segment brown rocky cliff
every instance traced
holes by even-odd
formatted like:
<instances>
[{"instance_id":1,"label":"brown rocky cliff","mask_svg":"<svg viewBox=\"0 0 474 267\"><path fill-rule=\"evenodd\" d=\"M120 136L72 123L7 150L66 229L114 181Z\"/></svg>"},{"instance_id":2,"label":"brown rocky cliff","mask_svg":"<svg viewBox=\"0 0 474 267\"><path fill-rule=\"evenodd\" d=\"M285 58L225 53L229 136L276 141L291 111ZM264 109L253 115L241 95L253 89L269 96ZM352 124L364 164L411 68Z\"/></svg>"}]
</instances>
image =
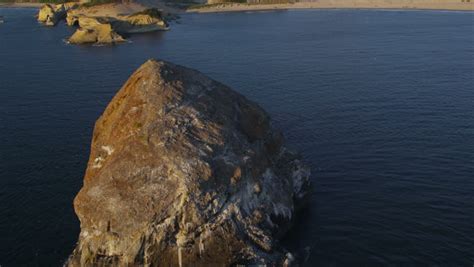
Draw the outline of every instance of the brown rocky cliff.
<instances>
[{"instance_id":1,"label":"brown rocky cliff","mask_svg":"<svg viewBox=\"0 0 474 267\"><path fill-rule=\"evenodd\" d=\"M238 263L284 264L286 251L277 241L289 229L295 210L307 196L309 187L309 169L303 165L298 156L284 148L282 135L272 128L269 116L257 105L224 85L213 80L196 71L169 63L149 60L135 72L113 99L95 125L89 160L83 186L73 204L82 225L78 243L66 265L73 266L225 266Z\"/></svg>"}]
</instances>

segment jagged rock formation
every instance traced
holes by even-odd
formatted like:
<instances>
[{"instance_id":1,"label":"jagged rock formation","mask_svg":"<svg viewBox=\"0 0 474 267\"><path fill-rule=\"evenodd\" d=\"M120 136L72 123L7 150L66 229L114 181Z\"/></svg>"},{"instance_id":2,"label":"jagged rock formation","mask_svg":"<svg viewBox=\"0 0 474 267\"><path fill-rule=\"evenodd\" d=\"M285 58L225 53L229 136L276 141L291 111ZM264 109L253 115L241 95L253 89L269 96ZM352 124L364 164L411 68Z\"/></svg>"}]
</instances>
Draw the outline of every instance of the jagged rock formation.
<instances>
[{"instance_id":1,"label":"jagged rock formation","mask_svg":"<svg viewBox=\"0 0 474 267\"><path fill-rule=\"evenodd\" d=\"M69 38L69 43L74 44L84 44L88 43L105 44L113 44L126 41L123 37L115 32L112 28L110 24L104 24L98 25L92 28L81 28L77 29L75 33Z\"/></svg>"},{"instance_id":2,"label":"jagged rock formation","mask_svg":"<svg viewBox=\"0 0 474 267\"><path fill-rule=\"evenodd\" d=\"M158 9L152 8L121 18L117 21L113 22L115 28L117 32L126 33L138 33L169 29L168 23L166 21L162 12Z\"/></svg>"},{"instance_id":3,"label":"jagged rock formation","mask_svg":"<svg viewBox=\"0 0 474 267\"><path fill-rule=\"evenodd\" d=\"M61 20L66 18L67 12L67 11L72 9L77 8L77 4L73 3L69 3L65 4L57 4L59 5L46 4L41 7L38 13L38 17L37 18L39 22L43 23L48 26L54 26Z\"/></svg>"},{"instance_id":4,"label":"jagged rock formation","mask_svg":"<svg viewBox=\"0 0 474 267\"><path fill-rule=\"evenodd\" d=\"M79 26L79 16L75 15L71 12L67 12L66 20L66 24L69 26Z\"/></svg>"},{"instance_id":5,"label":"jagged rock formation","mask_svg":"<svg viewBox=\"0 0 474 267\"><path fill-rule=\"evenodd\" d=\"M67 3L57 5L45 4L38 12L38 21L50 26L54 26L61 20L65 19L68 26L79 26L79 29L70 37L68 41L73 44L95 43L104 44L112 44L125 41L123 34L141 33L162 30L168 30L169 26L162 11L155 8L147 9L135 13L130 15L123 15L117 14L104 16L96 15L98 11L97 6L89 8L85 6L80 6L76 3ZM171 18L173 16L167 15Z\"/></svg>"},{"instance_id":6,"label":"jagged rock formation","mask_svg":"<svg viewBox=\"0 0 474 267\"><path fill-rule=\"evenodd\" d=\"M58 22L59 21L64 18L66 14L66 11L63 4L54 6L50 4L46 4L39 10L38 17L38 21L43 23L48 26L55 26Z\"/></svg>"},{"instance_id":7,"label":"jagged rock formation","mask_svg":"<svg viewBox=\"0 0 474 267\"><path fill-rule=\"evenodd\" d=\"M76 44L92 43L105 44L111 44L115 43L124 42L125 40L122 36L115 31L110 23L110 19L106 18L96 17L77 17L77 22L80 27L69 39L69 43ZM70 18L70 16L67 17Z\"/></svg>"},{"instance_id":8,"label":"jagged rock formation","mask_svg":"<svg viewBox=\"0 0 474 267\"><path fill-rule=\"evenodd\" d=\"M297 155L284 148L282 135L272 127L269 116L256 104L222 84L211 79L196 71L169 63L150 60L140 67L129 79L113 99L95 125L90 156L82 188L74 200L74 207L82 225L77 245L66 265L71 266L226 266L234 264L247 264L288 265L292 257L285 250L278 241L291 225L295 212L304 202L308 194L310 172Z\"/></svg>"},{"instance_id":9,"label":"jagged rock formation","mask_svg":"<svg viewBox=\"0 0 474 267\"><path fill-rule=\"evenodd\" d=\"M128 16L108 17L100 17L88 16L69 11L66 20L68 25L72 26L76 25L80 27L69 39L69 42L74 44L89 43L115 43L125 41L121 34L140 33L168 29L168 25L162 15L161 11L154 9L149 9Z\"/></svg>"}]
</instances>

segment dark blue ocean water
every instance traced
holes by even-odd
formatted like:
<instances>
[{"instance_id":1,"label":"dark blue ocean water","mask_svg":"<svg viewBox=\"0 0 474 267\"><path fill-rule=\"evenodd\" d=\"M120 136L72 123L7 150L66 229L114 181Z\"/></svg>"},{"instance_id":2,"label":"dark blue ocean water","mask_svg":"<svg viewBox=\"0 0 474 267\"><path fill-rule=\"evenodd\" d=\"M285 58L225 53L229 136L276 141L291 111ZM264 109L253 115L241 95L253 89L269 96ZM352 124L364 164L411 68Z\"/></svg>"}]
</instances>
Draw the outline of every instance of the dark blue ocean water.
<instances>
[{"instance_id":1,"label":"dark blue ocean water","mask_svg":"<svg viewBox=\"0 0 474 267\"><path fill-rule=\"evenodd\" d=\"M61 41L73 32L64 25L49 29L36 23L33 9L0 9L7 23L0 24L0 266L60 266L73 248L80 228L72 208L72 200L80 188L88 156L93 124L120 86L136 68L148 58L164 59L195 68L229 85L262 105L285 133L289 145L302 153L313 169L314 189L310 207L303 214L300 222L286 241L294 251L311 251L307 266L412 266L473 266L474 259L474 13L427 11L338 10L186 15L169 32L132 36L133 43L110 47L70 46Z\"/></svg>"}]
</instances>

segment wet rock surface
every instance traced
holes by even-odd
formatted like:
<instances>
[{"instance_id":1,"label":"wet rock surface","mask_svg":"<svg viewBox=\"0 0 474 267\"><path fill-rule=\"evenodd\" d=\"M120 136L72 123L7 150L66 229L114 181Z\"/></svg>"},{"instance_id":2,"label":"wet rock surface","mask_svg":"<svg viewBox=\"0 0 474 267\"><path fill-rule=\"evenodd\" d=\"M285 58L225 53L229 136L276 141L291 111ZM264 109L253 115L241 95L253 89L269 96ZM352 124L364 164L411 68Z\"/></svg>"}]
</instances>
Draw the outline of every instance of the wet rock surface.
<instances>
[{"instance_id":1,"label":"wet rock surface","mask_svg":"<svg viewBox=\"0 0 474 267\"><path fill-rule=\"evenodd\" d=\"M304 204L309 192L309 169L301 161L299 155L286 150L281 133L274 129L268 114L256 104L222 84L194 70L165 62L149 60L134 73L112 100L95 125L91 147L91 152L82 188L74 200L74 206L81 223L81 231L77 245L66 265L71 266L226 266L234 264L250 264L289 265L294 259L279 242L293 222L296 210Z\"/></svg>"}]
</instances>

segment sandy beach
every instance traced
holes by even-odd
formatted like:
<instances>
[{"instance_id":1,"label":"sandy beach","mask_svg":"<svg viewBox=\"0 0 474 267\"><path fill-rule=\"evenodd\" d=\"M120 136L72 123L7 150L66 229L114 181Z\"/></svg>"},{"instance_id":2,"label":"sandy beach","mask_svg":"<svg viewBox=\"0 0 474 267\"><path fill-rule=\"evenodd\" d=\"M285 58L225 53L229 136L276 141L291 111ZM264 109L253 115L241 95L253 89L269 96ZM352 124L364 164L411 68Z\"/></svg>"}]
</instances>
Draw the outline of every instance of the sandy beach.
<instances>
[{"instance_id":1,"label":"sandy beach","mask_svg":"<svg viewBox=\"0 0 474 267\"><path fill-rule=\"evenodd\" d=\"M148 8L157 8L162 10L167 13L176 14L185 12L183 11L185 10L166 5L163 1L149 0L142 0L132 3L113 3L98 5L87 7L82 7L73 11L78 15L82 15L86 14L90 16L106 16L115 17L119 15L129 15L138 12L142 11ZM0 3L0 8L40 8L46 3Z\"/></svg>"},{"instance_id":2,"label":"sandy beach","mask_svg":"<svg viewBox=\"0 0 474 267\"><path fill-rule=\"evenodd\" d=\"M228 3L204 5L193 7L186 10L168 6L163 1L149 0L141 0L136 3L124 4L107 4L93 7L93 13L98 13L95 15L108 15L118 13L132 13L142 10L147 7L154 7L159 8L169 13L180 13L184 12L199 13L222 12L257 11L295 9L403 9L446 10L474 11L474 0L338 0L320 0L312 2L302 2L282 4L260 4ZM40 8L45 3L0 3L0 7L19 8Z\"/></svg>"},{"instance_id":3,"label":"sandy beach","mask_svg":"<svg viewBox=\"0 0 474 267\"><path fill-rule=\"evenodd\" d=\"M38 8L44 5L44 3L0 3L0 8Z\"/></svg>"},{"instance_id":4,"label":"sandy beach","mask_svg":"<svg viewBox=\"0 0 474 267\"><path fill-rule=\"evenodd\" d=\"M448 1L433 0L429 1L417 0L362 0L349 0L345 1L325 0L320 0L316 2L303 2L283 4L247 4L231 3L208 5L201 6L194 8L188 9L187 12L205 13L210 12L226 12L249 11L283 10L286 9L409 9L440 10L451 10L474 11L474 1L468 2L454 1L446 0Z\"/></svg>"},{"instance_id":5,"label":"sandy beach","mask_svg":"<svg viewBox=\"0 0 474 267\"><path fill-rule=\"evenodd\" d=\"M98 5L87 7L84 6L79 8L72 11L75 15L86 15L95 17L104 16L112 17L116 17L120 15L128 15L145 10L145 9L154 7L162 10L168 13L182 13L182 10L167 6L158 1L149 1L140 1L140 3L114 3ZM0 3L0 8L38 8L42 7L46 3Z\"/></svg>"}]
</instances>

